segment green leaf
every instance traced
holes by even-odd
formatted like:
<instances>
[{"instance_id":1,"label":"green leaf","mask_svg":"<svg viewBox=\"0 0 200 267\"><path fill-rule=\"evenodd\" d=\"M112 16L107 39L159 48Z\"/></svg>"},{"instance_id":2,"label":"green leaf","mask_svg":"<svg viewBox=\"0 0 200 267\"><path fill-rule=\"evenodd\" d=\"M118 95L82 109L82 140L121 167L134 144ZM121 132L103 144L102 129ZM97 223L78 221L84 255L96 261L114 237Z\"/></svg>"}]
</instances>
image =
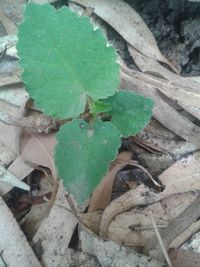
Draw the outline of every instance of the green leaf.
<instances>
[{"instance_id":1,"label":"green leaf","mask_svg":"<svg viewBox=\"0 0 200 267\"><path fill-rule=\"evenodd\" d=\"M80 203L85 200L99 183L101 179L107 171L108 163L114 159L120 144L120 134L112 123L108 122L102 122L101 120L97 120L91 129L89 124L80 119L76 119L71 122L63 126L58 133L57 136L58 143L56 147L55 160L58 171L58 176L63 180L68 192L73 194L76 200Z\"/></svg>"},{"instance_id":2,"label":"green leaf","mask_svg":"<svg viewBox=\"0 0 200 267\"><path fill-rule=\"evenodd\" d=\"M119 83L119 66L116 62L117 56L115 50L111 47L107 46L107 42L100 30L95 30L87 17L80 17L66 7L56 10L49 4L42 5L28 4L25 11L24 21L19 28L17 49L20 60L20 64L24 71L22 75L22 78L26 85L28 93L35 100L36 106L42 109L45 113L55 117L63 118L76 117L85 110L86 96L90 96L95 100L113 95Z\"/></svg>"},{"instance_id":3,"label":"green leaf","mask_svg":"<svg viewBox=\"0 0 200 267\"><path fill-rule=\"evenodd\" d=\"M153 101L149 99L135 93L128 91L122 90L117 93L113 96L110 97L106 100L103 101L107 103L113 108L107 113L112 116L111 120L113 124L115 124L118 130L122 133L124 137L129 137L127 136L133 135L145 128L149 121L152 115Z\"/></svg>"},{"instance_id":4,"label":"green leaf","mask_svg":"<svg viewBox=\"0 0 200 267\"><path fill-rule=\"evenodd\" d=\"M99 113L108 112L112 108L109 104L102 101L93 101L90 106L90 113Z\"/></svg>"}]
</instances>

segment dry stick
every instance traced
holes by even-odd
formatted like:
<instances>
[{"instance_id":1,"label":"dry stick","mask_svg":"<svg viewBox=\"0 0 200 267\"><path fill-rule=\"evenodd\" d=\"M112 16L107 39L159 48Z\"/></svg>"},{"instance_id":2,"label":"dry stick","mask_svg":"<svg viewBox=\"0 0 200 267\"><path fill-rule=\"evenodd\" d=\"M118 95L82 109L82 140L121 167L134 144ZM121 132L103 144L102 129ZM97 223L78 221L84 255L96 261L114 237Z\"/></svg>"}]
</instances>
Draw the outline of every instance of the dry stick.
<instances>
[{"instance_id":1,"label":"dry stick","mask_svg":"<svg viewBox=\"0 0 200 267\"><path fill-rule=\"evenodd\" d=\"M195 222L200 215L200 197L199 197L187 208L173 221L164 229L160 231L160 234L162 238L165 247L168 248L171 242L188 228L191 224ZM155 236L149 243L147 246L147 250L153 251L154 255L159 256L156 258L160 258L160 254L159 245Z\"/></svg>"},{"instance_id":2,"label":"dry stick","mask_svg":"<svg viewBox=\"0 0 200 267\"><path fill-rule=\"evenodd\" d=\"M8 125L24 128L30 128L38 132L39 133L43 133L43 132L47 134L53 130L57 130L58 129L58 125L57 120L55 120L48 116L41 114L32 116L24 117L15 117L8 113L4 112L0 112L0 121Z\"/></svg>"},{"instance_id":3,"label":"dry stick","mask_svg":"<svg viewBox=\"0 0 200 267\"><path fill-rule=\"evenodd\" d=\"M164 255L167 263L170 267L173 267L170 259L168 255L162 239L159 232L158 228L152 214L152 211L149 211L149 214L151 218L154 229L158 240Z\"/></svg>"}]
</instances>

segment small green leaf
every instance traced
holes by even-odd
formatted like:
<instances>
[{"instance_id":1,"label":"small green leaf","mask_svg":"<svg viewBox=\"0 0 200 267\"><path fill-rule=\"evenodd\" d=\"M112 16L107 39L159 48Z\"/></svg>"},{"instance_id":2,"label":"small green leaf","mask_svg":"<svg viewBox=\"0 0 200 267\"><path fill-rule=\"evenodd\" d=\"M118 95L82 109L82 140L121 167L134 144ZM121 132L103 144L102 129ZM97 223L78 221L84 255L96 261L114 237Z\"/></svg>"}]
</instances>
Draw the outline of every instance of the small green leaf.
<instances>
[{"instance_id":1,"label":"small green leaf","mask_svg":"<svg viewBox=\"0 0 200 267\"><path fill-rule=\"evenodd\" d=\"M90 113L99 113L108 112L112 108L109 104L102 101L93 101L90 106Z\"/></svg>"},{"instance_id":2,"label":"small green leaf","mask_svg":"<svg viewBox=\"0 0 200 267\"><path fill-rule=\"evenodd\" d=\"M107 113L112 116L111 122L116 125L117 129L122 133L124 137L129 137L127 136L133 135L145 128L149 121L152 115L153 101L149 99L135 93L128 91L122 90L117 93L113 96L109 97L105 102L111 105L112 109Z\"/></svg>"},{"instance_id":3,"label":"small green leaf","mask_svg":"<svg viewBox=\"0 0 200 267\"><path fill-rule=\"evenodd\" d=\"M89 96L96 100L110 96L114 94L119 83L119 65L116 63L117 55L113 47L108 46L105 38L100 30L95 30L87 17L80 17L66 7L56 10L49 4L42 5L28 4L25 11L24 17L24 21L19 28L17 49L20 60L20 64L24 71L22 77L28 92L35 101L36 106L42 109L45 113L55 117L63 118L76 117L85 110L86 97Z\"/></svg>"},{"instance_id":4,"label":"small green leaf","mask_svg":"<svg viewBox=\"0 0 200 267\"><path fill-rule=\"evenodd\" d=\"M73 194L76 200L80 203L84 201L91 193L98 184L103 176L107 171L108 163L114 159L120 144L120 134L112 123L99 120L96 121L92 128L84 121L80 119L76 119L62 127L61 128L57 135L58 144L56 145L55 160L58 171L58 176L63 180L68 192Z\"/></svg>"}]
</instances>

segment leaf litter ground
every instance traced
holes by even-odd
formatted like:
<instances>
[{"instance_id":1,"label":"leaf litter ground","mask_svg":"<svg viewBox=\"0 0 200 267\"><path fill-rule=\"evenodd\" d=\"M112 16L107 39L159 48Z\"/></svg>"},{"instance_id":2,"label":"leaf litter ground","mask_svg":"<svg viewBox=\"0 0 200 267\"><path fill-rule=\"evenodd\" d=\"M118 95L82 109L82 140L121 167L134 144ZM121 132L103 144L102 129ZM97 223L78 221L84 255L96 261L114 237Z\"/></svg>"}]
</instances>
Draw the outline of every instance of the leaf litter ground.
<instances>
[{"instance_id":1,"label":"leaf litter ground","mask_svg":"<svg viewBox=\"0 0 200 267\"><path fill-rule=\"evenodd\" d=\"M106 176L103 181L107 186L100 185L100 194L94 194L92 198L104 195L103 199L95 200L99 203L107 198L103 213L94 209L83 215L83 222L91 229L95 229L99 235L129 246L140 252L149 251L149 254L162 261L164 260L155 236L149 211L152 211L155 220L166 248L175 247L179 248L192 234L199 231L198 212L198 194L199 152L190 153L198 149L198 110L191 100L191 106L184 106L185 102L184 98L178 99L178 105L165 97L160 91L155 93L156 84L167 86L165 81L156 79L167 75L168 69L162 72L160 67L155 71L161 74L150 73L155 67L155 60L151 69L147 69L151 76L146 77L137 73L122 72L123 81L138 92L145 94L140 88L148 88L157 104L154 113L154 117L148 127L134 138L130 137L123 140L121 150L130 152L132 157L120 156L111 168L112 178ZM14 152L16 129L1 122L1 147L6 155L0 162L19 178L23 179L39 165L45 167L41 169L44 178L37 179L34 171L28 181L37 197L42 196L42 200L37 205L33 205L33 195L31 204L27 209L27 199L19 202L19 188L13 193L9 188L1 194L7 202L9 197L15 197L11 208L19 222L23 219L27 235L33 237L35 250L40 247L40 238L46 239L45 232L52 225L56 226L55 238L52 230L48 231L56 251L60 248L59 242L65 232L65 241L70 240L77 220L68 214L68 227L62 228L55 219L59 217L59 223L66 220L66 213L60 214L65 210L73 209L64 201L61 184L58 189L51 186L54 180L49 173L52 162L52 154L46 150L52 151L54 144L54 140L48 142L43 134L38 140L38 133L27 132L23 134L20 142L24 143L20 153L33 164L27 166ZM185 76L199 75L198 70L198 45L192 38L191 29L195 31L198 20L196 16L199 7L198 3L171 1L167 4L156 1L157 13L152 14L151 5L147 5L142 1L134 1L134 8L141 15L154 34L157 43L164 56ZM62 266L62 261L72 261L74 254L80 260L84 258L93 266L98 264L92 256L87 258L85 252L97 257L99 262L103 265L107 259L102 256L104 252L103 248L108 245L112 261L110 266L118 266L115 261L126 260L129 264L128 251L120 251L118 259L112 251L117 244L102 243L102 247L99 251L93 250L83 241L88 240L100 245L103 240L97 240L82 229L80 237L83 251L81 255L74 250L69 250L65 242L66 258L56 256L47 245L50 241L42 245L47 254L38 254L39 258L49 266L52 264L51 260L56 261L57 266ZM148 68L149 61L147 57L143 58L134 51L131 58L128 52L127 40L122 39L117 33L106 26L111 41L117 48L119 53L131 69L145 71L144 66ZM5 105L5 92L1 97L1 110L11 113L15 116L20 115L19 107L26 98L25 94L18 103L18 107L12 105L15 100L15 96L6 99L7 104ZM178 250L179 260L185 259L181 266L189 266L188 261L199 262L198 254L190 253L184 259L186 251ZM2 65L8 69L1 72L1 76L10 79L10 84L14 83L13 64L3 61ZM39 262L32 253L29 247L24 246L21 250L24 258L30 257L32 263L28 262L27 266L39 266ZM183 84L189 82L193 94L198 85L189 78L183 81ZM173 75L173 79L167 78L170 82L176 82L184 94L185 92L178 77ZM143 187L144 179L151 180L151 189L153 186L153 193L148 187ZM194 247L198 242L198 233L187 246ZM153 176L154 180L144 175L143 167L146 167L149 174ZM113 182L118 198L111 196ZM45 153L41 158L46 161L40 162L38 156L40 154L39 149ZM50 224L43 224L44 213L48 218ZM5 216L9 211L3 209L4 218L11 221L10 217ZM181 232L177 241L174 228ZM157 178L165 185L164 191L160 186ZM145 200L142 196L148 192L151 196ZM176 260L170 255L173 266L177 264ZM143 209L134 209L138 205L146 205ZM58 202L51 202L55 197L57 191ZM47 201L49 197L48 192L53 192L51 200ZM37 112L26 106L27 112ZM152 266L162 266L157 262L152 262ZM182 13L182 19L178 22L176 18ZM19 86L19 92L23 95L23 87ZM132 249L134 261L138 260ZM182 126L181 131L177 130L180 122ZM160 32L160 25L164 25L164 30ZM160 188L162 192L158 194L154 192ZM186 53L186 45L189 41L189 48ZM2 6L6 7L6 1L2 1ZM31 209L32 217L26 212ZM146 65L142 65L142 60L146 60ZM30 147L30 139L35 141ZM2 258L8 263L6 255ZM185 218L184 223L180 222L181 218ZM19 228L15 228L15 233L19 232ZM175 98L168 93L168 98ZM200 251L196 245L195 252ZM178 251L170 251L171 255ZM7 93L12 89L7 87ZM18 238L13 233L12 238ZM25 143L25 136L29 136ZM38 213L39 209L42 209L42 213ZM168 127L163 127L159 122ZM2 247L5 251L9 248ZM171 120L174 115L175 121ZM12 31L8 34L16 33ZM145 255L142 260L146 260ZM178 33L177 28L181 29ZM154 82L151 87L152 79ZM94 204L91 200L90 205ZM5 186L2 184L1 189ZM181 43L177 42L181 39Z\"/></svg>"}]
</instances>

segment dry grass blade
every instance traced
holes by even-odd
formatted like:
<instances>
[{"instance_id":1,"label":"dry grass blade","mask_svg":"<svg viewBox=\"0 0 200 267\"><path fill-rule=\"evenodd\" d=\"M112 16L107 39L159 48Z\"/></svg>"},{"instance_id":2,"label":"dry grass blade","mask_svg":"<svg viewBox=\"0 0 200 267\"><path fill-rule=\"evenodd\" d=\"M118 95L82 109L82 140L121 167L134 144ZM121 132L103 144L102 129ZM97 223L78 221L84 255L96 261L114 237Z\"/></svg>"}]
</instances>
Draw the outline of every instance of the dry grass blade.
<instances>
[{"instance_id":1,"label":"dry grass blade","mask_svg":"<svg viewBox=\"0 0 200 267\"><path fill-rule=\"evenodd\" d=\"M200 215L200 197L199 197L187 208L172 222L164 229L160 232L163 242L165 247L168 248L170 244L173 240L187 229L191 224L197 220ZM162 258L160 253L159 244L157 243L155 238L154 237L148 245L147 244L147 249L152 256L156 258L161 260Z\"/></svg>"},{"instance_id":2,"label":"dry grass blade","mask_svg":"<svg viewBox=\"0 0 200 267\"><path fill-rule=\"evenodd\" d=\"M149 214L151 218L154 228L157 238L161 247L163 253L165 257L167 264L171 267L173 267L170 259L168 255L162 239L159 232L158 228L152 214L152 212L149 212Z\"/></svg>"}]
</instances>

